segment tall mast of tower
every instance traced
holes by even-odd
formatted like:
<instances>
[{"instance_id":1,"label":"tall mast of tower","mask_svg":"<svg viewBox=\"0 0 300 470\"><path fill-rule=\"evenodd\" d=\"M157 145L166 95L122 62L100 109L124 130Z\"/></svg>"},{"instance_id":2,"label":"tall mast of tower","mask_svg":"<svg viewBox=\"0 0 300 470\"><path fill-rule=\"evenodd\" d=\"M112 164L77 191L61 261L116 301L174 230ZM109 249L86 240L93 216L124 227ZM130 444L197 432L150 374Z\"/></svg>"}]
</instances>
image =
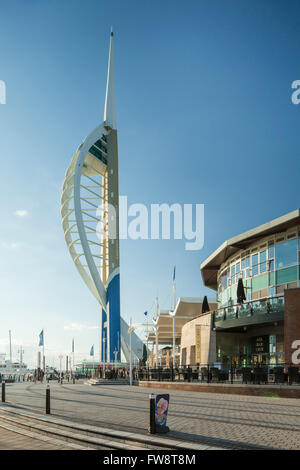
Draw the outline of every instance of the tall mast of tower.
<instances>
[{"instance_id":1,"label":"tall mast of tower","mask_svg":"<svg viewBox=\"0 0 300 470\"><path fill-rule=\"evenodd\" d=\"M106 91L104 111L104 120L106 125L112 129L116 129L116 110L115 99L114 76L113 43L113 37L114 35L113 30L111 27L110 40L109 56L108 65L107 82L106 87Z\"/></svg>"}]
</instances>

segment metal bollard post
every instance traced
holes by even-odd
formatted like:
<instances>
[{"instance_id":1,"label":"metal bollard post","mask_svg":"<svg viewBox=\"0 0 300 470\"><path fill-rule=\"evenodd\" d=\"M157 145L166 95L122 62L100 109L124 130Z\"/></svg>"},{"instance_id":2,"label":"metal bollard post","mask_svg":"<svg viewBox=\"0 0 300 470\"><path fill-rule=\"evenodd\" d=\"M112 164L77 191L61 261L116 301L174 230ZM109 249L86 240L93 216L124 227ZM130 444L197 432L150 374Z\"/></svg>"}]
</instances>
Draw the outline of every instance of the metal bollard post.
<instances>
[{"instance_id":1,"label":"metal bollard post","mask_svg":"<svg viewBox=\"0 0 300 470\"><path fill-rule=\"evenodd\" d=\"M2 383L2 402L5 402L5 380L3 380Z\"/></svg>"},{"instance_id":2,"label":"metal bollard post","mask_svg":"<svg viewBox=\"0 0 300 470\"><path fill-rule=\"evenodd\" d=\"M73 377L73 384L75 384L75 377Z\"/></svg>"},{"instance_id":3,"label":"metal bollard post","mask_svg":"<svg viewBox=\"0 0 300 470\"><path fill-rule=\"evenodd\" d=\"M187 370L188 368L188 382L191 382L191 370L189 364Z\"/></svg>"},{"instance_id":4,"label":"metal bollard post","mask_svg":"<svg viewBox=\"0 0 300 470\"><path fill-rule=\"evenodd\" d=\"M149 433L154 434L156 433L155 414L155 396L152 392L149 396L150 402L150 420Z\"/></svg>"},{"instance_id":5,"label":"metal bollard post","mask_svg":"<svg viewBox=\"0 0 300 470\"><path fill-rule=\"evenodd\" d=\"M208 363L207 366L207 383L210 383L210 367Z\"/></svg>"},{"instance_id":6,"label":"metal bollard post","mask_svg":"<svg viewBox=\"0 0 300 470\"><path fill-rule=\"evenodd\" d=\"M50 387L51 386L47 385L46 392L46 414L50 414Z\"/></svg>"},{"instance_id":7,"label":"metal bollard post","mask_svg":"<svg viewBox=\"0 0 300 470\"><path fill-rule=\"evenodd\" d=\"M231 361L230 377L231 375L231 384L233 384L233 365Z\"/></svg>"}]
</instances>

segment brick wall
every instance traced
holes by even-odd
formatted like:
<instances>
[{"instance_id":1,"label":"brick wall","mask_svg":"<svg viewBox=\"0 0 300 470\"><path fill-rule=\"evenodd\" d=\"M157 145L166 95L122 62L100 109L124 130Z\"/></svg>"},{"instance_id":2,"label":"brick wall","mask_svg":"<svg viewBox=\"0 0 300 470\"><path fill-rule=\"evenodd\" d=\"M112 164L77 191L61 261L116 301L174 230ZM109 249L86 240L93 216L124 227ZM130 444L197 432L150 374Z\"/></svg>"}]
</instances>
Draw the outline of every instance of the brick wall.
<instances>
[{"instance_id":1,"label":"brick wall","mask_svg":"<svg viewBox=\"0 0 300 470\"><path fill-rule=\"evenodd\" d=\"M292 343L297 340L299 341L298 349L300 346L300 288L295 289L288 289L284 291L285 302L284 313L284 339L285 361L287 363L293 363L292 356L296 349L292 347ZM300 353L299 355L299 361L300 359Z\"/></svg>"}]
</instances>

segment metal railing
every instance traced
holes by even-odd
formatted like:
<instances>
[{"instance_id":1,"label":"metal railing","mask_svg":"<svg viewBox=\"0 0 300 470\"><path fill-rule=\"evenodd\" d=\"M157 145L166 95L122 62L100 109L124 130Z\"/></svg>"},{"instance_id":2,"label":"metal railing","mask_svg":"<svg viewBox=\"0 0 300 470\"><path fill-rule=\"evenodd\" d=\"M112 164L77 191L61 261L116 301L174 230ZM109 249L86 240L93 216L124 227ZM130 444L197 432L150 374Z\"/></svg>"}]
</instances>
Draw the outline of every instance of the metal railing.
<instances>
[{"instance_id":1,"label":"metal railing","mask_svg":"<svg viewBox=\"0 0 300 470\"><path fill-rule=\"evenodd\" d=\"M137 381L179 382L218 383L236 384L285 385L300 385L300 368L291 363L279 363L277 364L254 364L243 367L236 367L233 363L228 367L216 366L213 364L208 364L190 365L182 367L172 368L141 368L133 370L133 378Z\"/></svg>"}]
</instances>

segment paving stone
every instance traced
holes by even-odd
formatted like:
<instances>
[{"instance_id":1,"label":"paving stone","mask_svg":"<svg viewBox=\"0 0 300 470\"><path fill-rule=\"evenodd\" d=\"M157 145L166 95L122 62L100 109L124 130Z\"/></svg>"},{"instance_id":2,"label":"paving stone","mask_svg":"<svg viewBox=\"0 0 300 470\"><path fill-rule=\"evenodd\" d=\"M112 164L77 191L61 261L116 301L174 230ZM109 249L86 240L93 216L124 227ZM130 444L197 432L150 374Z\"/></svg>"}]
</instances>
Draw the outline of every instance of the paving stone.
<instances>
[{"instance_id":1,"label":"paving stone","mask_svg":"<svg viewBox=\"0 0 300 470\"><path fill-rule=\"evenodd\" d=\"M181 438L217 446L225 440L234 443L280 449L300 449L300 409L298 399L284 398L276 399L274 398L205 393L175 390L163 390L137 387L110 385L93 387L79 383L67 385L50 384L51 390L51 409L53 416L93 425L137 433L147 433L149 422L149 393L170 393L170 403L168 425L171 430L169 438ZM23 384L14 384L7 389L7 400L13 404L23 406L32 411L45 412L45 385Z\"/></svg>"}]
</instances>

